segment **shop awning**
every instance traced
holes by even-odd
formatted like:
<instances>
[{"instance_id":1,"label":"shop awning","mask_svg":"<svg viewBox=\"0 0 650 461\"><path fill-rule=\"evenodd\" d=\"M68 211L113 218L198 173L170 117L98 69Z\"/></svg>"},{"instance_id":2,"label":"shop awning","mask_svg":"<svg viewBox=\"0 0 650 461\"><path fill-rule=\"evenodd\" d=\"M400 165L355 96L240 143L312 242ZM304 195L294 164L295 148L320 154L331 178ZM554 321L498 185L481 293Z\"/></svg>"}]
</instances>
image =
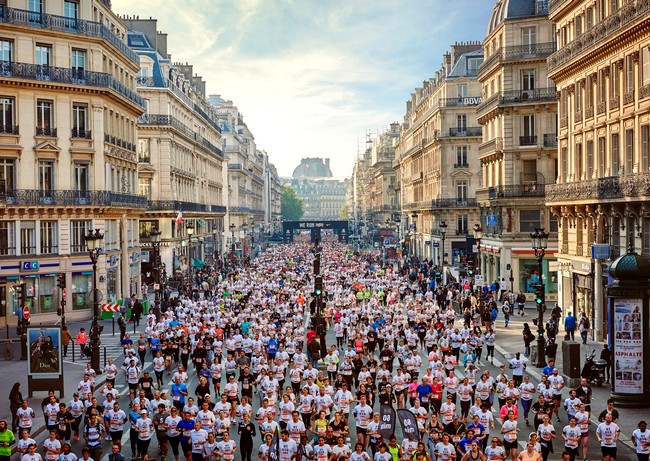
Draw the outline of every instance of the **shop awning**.
<instances>
[{"instance_id":1,"label":"shop awning","mask_svg":"<svg viewBox=\"0 0 650 461\"><path fill-rule=\"evenodd\" d=\"M193 267L196 268L203 268L204 266L204 261L198 258L193 258Z\"/></svg>"}]
</instances>

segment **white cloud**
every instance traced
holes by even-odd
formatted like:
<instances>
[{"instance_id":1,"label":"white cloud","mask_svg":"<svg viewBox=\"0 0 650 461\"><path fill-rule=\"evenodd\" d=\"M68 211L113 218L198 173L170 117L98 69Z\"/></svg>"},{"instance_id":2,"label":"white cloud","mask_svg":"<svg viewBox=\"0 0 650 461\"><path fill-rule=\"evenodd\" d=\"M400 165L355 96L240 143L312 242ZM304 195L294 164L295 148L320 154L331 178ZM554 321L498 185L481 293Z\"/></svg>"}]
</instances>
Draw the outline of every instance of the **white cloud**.
<instances>
[{"instance_id":1,"label":"white cloud","mask_svg":"<svg viewBox=\"0 0 650 461\"><path fill-rule=\"evenodd\" d=\"M160 31L168 33L168 50L174 61L194 63L196 72L206 80L208 91L233 100L242 112L260 147L266 149L282 175L289 175L303 156L331 157L334 175L349 175L359 142L368 128L375 131L403 117L404 105L414 87L430 76L438 66L443 52L455 41L481 40L492 4L470 0L410 0L379 2L333 0L324 2L315 0L241 0L141 1L113 0L113 9L119 14L156 17ZM467 25L468 18L481 23Z\"/></svg>"}]
</instances>

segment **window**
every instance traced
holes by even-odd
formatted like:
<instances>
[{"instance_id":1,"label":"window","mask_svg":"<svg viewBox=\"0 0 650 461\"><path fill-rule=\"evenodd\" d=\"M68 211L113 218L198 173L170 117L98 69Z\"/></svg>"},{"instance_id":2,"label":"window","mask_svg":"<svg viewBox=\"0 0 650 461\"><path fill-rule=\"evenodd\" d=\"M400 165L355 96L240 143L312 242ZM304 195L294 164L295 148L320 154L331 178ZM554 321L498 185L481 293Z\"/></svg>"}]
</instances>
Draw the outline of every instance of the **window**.
<instances>
[{"instance_id":1,"label":"window","mask_svg":"<svg viewBox=\"0 0 650 461\"><path fill-rule=\"evenodd\" d=\"M586 78L585 95L585 104L587 108L593 108L594 104L594 97L593 92L594 82L591 76L590 76Z\"/></svg>"},{"instance_id":2,"label":"window","mask_svg":"<svg viewBox=\"0 0 650 461\"><path fill-rule=\"evenodd\" d=\"M458 84L457 87L457 96L459 99L464 98L468 96L467 89L467 84Z\"/></svg>"},{"instance_id":3,"label":"window","mask_svg":"<svg viewBox=\"0 0 650 461\"><path fill-rule=\"evenodd\" d=\"M594 11L593 7L589 7L586 11L586 30L591 30L594 24Z\"/></svg>"},{"instance_id":4,"label":"window","mask_svg":"<svg viewBox=\"0 0 650 461\"><path fill-rule=\"evenodd\" d=\"M51 51L51 47L48 45L36 45L35 50L35 65L45 67L50 66Z\"/></svg>"},{"instance_id":5,"label":"window","mask_svg":"<svg viewBox=\"0 0 650 461\"><path fill-rule=\"evenodd\" d=\"M562 89L560 97L561 97L561 114L559 114L563 117L567 117L568 115L568 93L566 89Z\"/></svg>"},{"instance_id":6,"label":"window","mask_svg":"<svg viewBox=\"0 0 650 461\"><path fill-rule=\"evenodd\" d=\"M583 169L583 163L582 144L575 144L575 163L574 167L575 173L574 178L577 182L582 179Z\"/></svg>"},{"instance_id":7,"label":"window","mask_svg":"<svg viewBox=\"0 0 650 461\"><path fill-rule=\"evenodd\" d=\"M649 149L650 127L647 125L641 127L641 169L640 167L641 172L645 172L649 170L650 166L649 157Z\"/></svg>"},{"instance_id":8,"label":"window","mask_svg":"<svg viewBox=\"0 0 650 461\"><path fill-rule=\"evenodd\" d=\"M456 183L457 199L460 201L465 201L467 200L468 192L468 181L466 180L457 180Z\"/></svg>"},{"instance_id":9,"label":"window","mask_svg":"<svg viewBox=\"0 0 650 461\"><path fill-rule=\"evenodd\" d=\"M578 112L582 112L582 90L581 83L579 82L575 84L575 111Z\"/></svg>"},{"instance_id":10,"label":"window","mask_svg":"<svg viewBox=\"0 0 650 461\"><path fill-rule=\"evenodd\" d=\"M41 22L42 18L41 18L43 11L43 0L28 0L28 8L30 12L29 19L30 22Z\"/></svg>"},{"instance_id":11,"label":"window","mask_svg":"<svg viewBox=\"0 0 650 461\"><path fill-rule=\"evenodd\" d=\"M84 72L86 65L86 50L73 49L71 56L71 62L72 74L73 78L80 79L85 79Z\"/></svg>"},{"instance_id":12,"label":"window","mask_svg":"<svg viewBox=\"0 0 650 461\"><path fill-rule=\"evenodd\" d=\"M37 100L36 123L36 135L52 136L54 135L53 126L53 102L45 100Z\"/></svg>"},{"instance_id":13,"label":"window","mask_svg":"<svg viewBox=\"0 0 650 461\"><path fill-rule=\"evenodd\" d=\"M11 190L16 188L15 177L15 159L0 158L0 181L4 182L5 188L7 190Z\"/></svg>"},{"instance_id":14,"label":"window","mask_svg":"<svg viewBox=\"0 0 650 461\"><path fill-rule=\"evenodd\" d=\"M11 221L0 221L0 255L5 256L12 256L16 254L15 229L15 222Z\"/></svg>"},{"instance_id":15,"label":"window","mask_svg":"<svg viewBox=\"0 0 650 461\"><path fill-rule=\"evenodd\" d=\"M641 79L642 81L642 86L650 85L650 47L644 46L642 49L641 55L642 63L642 67L641 71L642 75Z\"/></svg>"},{"instance_id":16,"label":"window","mask_svg":"<svg viewBox=\"0 0 650 461\"><path fill-rule=\"evenodd\" d=\"M588 140L586 146L586 169L587 179L592 179L594 171L593 165L594 159L594 144L592 140Z\"/></svg>"},{"instance_id":17,"label":"window","mask_svg":"<svg viewBox=\"0 0 650 461\"><path fill-rule=\"evenodd\" d=\"M556 216L551 213L549 215L549 232L556 233L558 232L558 221Z\"/></svg>"},{"instance_id":18,"label":"window","mask_svg":"<svg viewBox=\"0 0 650 461\"><path fill-rule=\"evenodd\" d=\"M598 100L600 103L604 103L607 99L606 94L607 96L606 89L606 78L605 74L606 70L605 69L601 69L598 74L598 94L599 100Z\"/></svg>"},{"instance_id":19,"label":"window","mask_svg":"<svg viewBox=\"0 0 650 461\"><path fill-rule=\"evenodd\" d=\"M67 18L65 22L66 26L71 29L76 29L77 25L78 13L78 2L74 1L64 0L64 17Z\"/></svg>"},{"instance_id":20,"label":"window","mask_svg":"<svg viewBox=\"0 0 650 461\"><path fill-rule=\"evenodd\" d=\"M13 54L13 42L8 40L0 40L0 60L3 65L11 63ZM5 70L3 66L3 70Z\"/></svg>"},{"instance_id":21,"label":"window","mask_svg":"<svg viewBox=\"0 0 650 461\"><path fill-rule=\"evenodd\" d=\"M20 240L21 255L31 255L36 254L36 244L35 225L35 221L20 221Z\"/></svg>"},{"instance_id":22,"label":"window","mask_svg":"<svg viewBox=\"0 0 650 461\"><path fill-rule=\"evenodd\" d=\"M612 134L611 139L611 147L612 157L611 162L612 168L611 175L616 177L619 173L619 167L620 163L619 154L619 134Z\"/></svg>"},{"instance_id":23,"label":"window","mask_svg":"<svg viewBox=\"0 0 650 461\"><path fill-rule=\"evenodd\" d=\"M57 221L40 221L40 254L52 254L58 252Z\"/></svg>"},{"instance_id":24,"label":"window","mask_svg":"<svg viewBox=\"0 0 650 461\"><path fill-rule=\"evenodd\" d=\"M39 170L39 174L38 183L40 191L54 191L54 162L49 160L45 161L41 160L38 164Z\"/></svg>"},{"instance_id":25,"label":"window","mask_svg":"<svg viewBox=\"0 0 650 461\"><path fill-rule=\"evenodd\" d=\"M540 215L540 211L538 210L520 210L519 214L520 216L520 232L523 233L534 232L534 230L541 227Z\"/></svg>"},{"instance_id":26,"label":"window","mask_svg":"<svg viewBox=\"0 0 650 461\"><path fill-rule=\"evenodd\" d=\"M520 145L525 146L536 145L537 142L535 134L535 115L524 115L522 120L523 122L523 136L520 137Z\"/></svg>"},{"instance_id":27,"label":"window","mask_svg":"<svg viewBox=\"0 0 650 461\"><path fill-rule=\"evenodd\" d=\"M630 92L634 90L635 85L634 78L634 69L635 63L632 55L628 55L625 59L625 84L626 92Z\"/></svg>"},{"instance_id":28,"label":"window","mask_svg":"<svg viewBox=\"0 0 650 461\"><path fill-rule=\"evenodd\" d=\"M523 27L522 30L522 45L529 46L529 52L532 53L534 52L534 46L536 43L536 31L535 27Z\"/></svg>"},{"instance_id":29,"label":"window","mask_svg":"<svg viewBox=\"0 0 650 461\"><path fill-rule=\"evenodd\" d=\"M582 28L583 22L583 20L581 16L577 16L575 19L575 36L576 38L580 36L583 32Z\"/></svg>"},{"instance_id":30,"label":"window","mask_svg":"<svg viewBox=\"0 0 650 461\"><path fill-rule=\"evenodd\" d=\"M604 177L605 173L605 155L606 141L604 137L600 137L598 140L598 177Z\"/></svg>"},{"instance_id":31,"label":"window","mask_svg":"<svg viewBox=\"0 0 650 461\"><path fill-rule=\"evenodd\" d=\"M626 147L625 156L626 160L625 167L625 174L632 174L634 165L634 130L626 130L625 137L626 135Z\"/></svg>"},{"instance_id":32,"label":"window","mask_svg":"<svg viewBox=\"0 0 650 461\"><path fill-rule=\"evenodd\" d=\"M609 10L610 15L618 10L619 6L619 0L610 0L610 12Z\"/></svg>"},{"instance_id":33,"label":"window","mask_svg":"<svg viewBox=\"0 0 650 461\"><path fill-rule=\"evenodd\" d=\"M106 251L119 250L119 224L118 220L106 220L105 223L104 246L104 250Z\"/></svg>"},{"instance_id":34,"label":"window","mask_svg":"<svg viewBox=\"0 0 650 461\"><path fill-rule=\"evenodd\" d=\"M478 68L482 61L482 59L480 58L471 57L467 58L467 71L469 76L474 76L478 74Z\"/></svg>"},{"instance_id":35,"label":"window","mask_svg":"<svg viewBox=\"0 0 650 461\"><path fill-rule=\"evenodd\" d=\"M138 139L138 161L142 163L150 163L151 159L150 154L150 139Z\"/></svg>"},{"instance_id":36,"label":"window","mask_svg":"<svg viewBox=\"0 0 650 461\"><path fill-rule=\"evenodd\" d=\"M467 116L463 114L464 115L457 115L457 127L459 131L465 131L467 127Z\"/></svg>"},{"instance_id":37,"label":"window","mask_svg":"<svg viewBox=\"0 0 650 461\"><path fill-rule=\"evenodd\" d=\"M466 234L468 233L468 215L466 214L460 214L462 215L457 215L457 235Z\"/></svg>"},{"instance_id":38,"label":"window","mask_svg":"<svg viewBox=\"0 0 650 461\"><path fill-rule=\"evenodd\" d=\"M87 105L85 104L74 103L72 113L73 120L72 121L72 137L81 138L89 138L90 133L87 129Z\"/></svg>"},{"instance_id":39,"label":"window","mask_svg":"<svg viewBox=\"0 0 650 461\"><path fill-rule=\"evenodd\" d=\"M76 191L85 192L89 190L89 165L85 163L74 163L74 190Z\"/></svg>"},{"instance_id":40,"label":"window","mask_svg":"<svg viewBox=\"0 0 650 461\"><path fill-rule=\"evenodd\" d=\"M536 160L522 160L522 181L527 183L536 182L537 180L537 164Z\"/></svg>"},{"instance_id":41,"label":"window","mask_svg":"<svg viewBox=\"0 0 650 461\"><path fill-rule=\"evenodd\" d=\"M456 149L456 166L459 167L464 167L468 165L468 159L467 161L468 153L468 147L466 146L457 146Z\"/></svg>"},{"instance_id":42,"label":"window","mask_svg":"<svg viewBox=\"0 0 650 461\"><path fill-rule=\"evenodd\" d=\"M566 181L567 177L568 169L568 150L566 147L562 147L561 152L562 172L561 170L562 178L562 182Z\"/></svg>"},{"instance_id":43,"label":"window","mask_svg":"<svg viewBox=\"0 0 650 461\"><path fill-rule=\"evenodd\" d=\"M91 228L91 221L84 221L74 220L70 222L71 234L71 253L77 253L86 252L85 236Z\"/></svg>"},{"instance_id":44,"label":"window","mask_svg":"<svg viewBox=\"0 0 650 461\"><path fill-rule=\"evenodd\" d=\"M610 80L610 94L612 98L618 97L620 89L619 84L620 86L620 79L618 67L618 63L614 63L611 65Z\"/></svg>"},{"instance_id":45,"label":"window","mask_svg":"<svg viewBox=\"0 0 650 461\"><path fill-rule=\"evenodd\" d=\"M151 178L139 178L139 195L143 195L147 197L147 199L151 199L152 195L151 186L152 181Z\"/></svg>"},{"instance_id":46,"label":"window","mask_svg":"<svg viewBox=\"0 0 650 461\"><path fill-rule=\"evenodd\" d=\"M0 132L5 133L10 133L17 134L17 131L14 125L15 118L14 99L13 97L8 97L0 96Z\"/></svg>"},{"instance_id":47,"label":"window","mask_svg":"<svg viewBox=\"0 0 650 461\"><path fill-rule=\"evenodd\" d=\"M522 90L526 91L527 90L535 90L535 69L528 69L526 70L522 70Z\"/></svg>"}]
</instances>

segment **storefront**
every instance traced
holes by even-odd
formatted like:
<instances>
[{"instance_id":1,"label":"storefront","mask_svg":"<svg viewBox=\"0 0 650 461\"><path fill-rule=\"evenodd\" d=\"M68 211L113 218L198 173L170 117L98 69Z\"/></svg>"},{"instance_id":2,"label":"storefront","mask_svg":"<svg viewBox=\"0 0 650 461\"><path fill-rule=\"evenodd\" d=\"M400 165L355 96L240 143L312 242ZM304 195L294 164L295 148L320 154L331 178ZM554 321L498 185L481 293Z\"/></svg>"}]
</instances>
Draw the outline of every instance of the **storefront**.
<instances>
[{"instance_id":1,"label":"storefront","mask_svg":"<svg viewBox=\"0 0 650 461\"><path fill-rule=\"evenodd\" d=\"M593 276L591 272L591 263L586 261L574 261L572 263L573 286L572 295L572 303L575 315L580 318L582 313L586 313L588 318L593 322L594 318L593 299L594 291Z\"/></svg>"},{"instance_id":2,"label":"storefront","mask_svg":"<svg viewBox=\"0 0 650 461\"><path fill-rule=\"evenodd\" d=\"M540 284L539 264L536 259L519 258L519 290L525 293L535 293L534 285ZM551 295L557 295L558 291L558 285L557 272L549 270L550 261L547 258L542 261L542 280L545 286L545 293Z\"/></svg>"}]
</instances>

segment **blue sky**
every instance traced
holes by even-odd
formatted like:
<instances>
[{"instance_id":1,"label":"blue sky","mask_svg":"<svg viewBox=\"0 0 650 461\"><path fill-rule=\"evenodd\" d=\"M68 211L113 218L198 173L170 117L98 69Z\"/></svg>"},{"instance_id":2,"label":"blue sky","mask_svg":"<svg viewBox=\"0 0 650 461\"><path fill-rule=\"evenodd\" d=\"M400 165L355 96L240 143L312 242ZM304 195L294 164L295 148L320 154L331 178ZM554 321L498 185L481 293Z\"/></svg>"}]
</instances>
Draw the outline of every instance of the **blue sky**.
<instances>
[{"instance_id":1,"label":"blue sky","mask_svg":"<svg viewBox=\"0 0 650 461\"><path fill-rule=\"evenodd\" d=\"M415 87L419 86L439 68L443 54L454 42L483 40L494 1L488 0L169 0L113 0L113 10L120 15L138 15L142 18L156 17L160 31L168 33L168 50L174 61L190 62L206 81L209 94L219 94L237 105L255 136L258 148L266 149L282 176L289 176L302 157L330 157L334 176L348 176L367 130L377 134L393 121L402 121L406 101Z\"/></svg>"}]
</instances>

